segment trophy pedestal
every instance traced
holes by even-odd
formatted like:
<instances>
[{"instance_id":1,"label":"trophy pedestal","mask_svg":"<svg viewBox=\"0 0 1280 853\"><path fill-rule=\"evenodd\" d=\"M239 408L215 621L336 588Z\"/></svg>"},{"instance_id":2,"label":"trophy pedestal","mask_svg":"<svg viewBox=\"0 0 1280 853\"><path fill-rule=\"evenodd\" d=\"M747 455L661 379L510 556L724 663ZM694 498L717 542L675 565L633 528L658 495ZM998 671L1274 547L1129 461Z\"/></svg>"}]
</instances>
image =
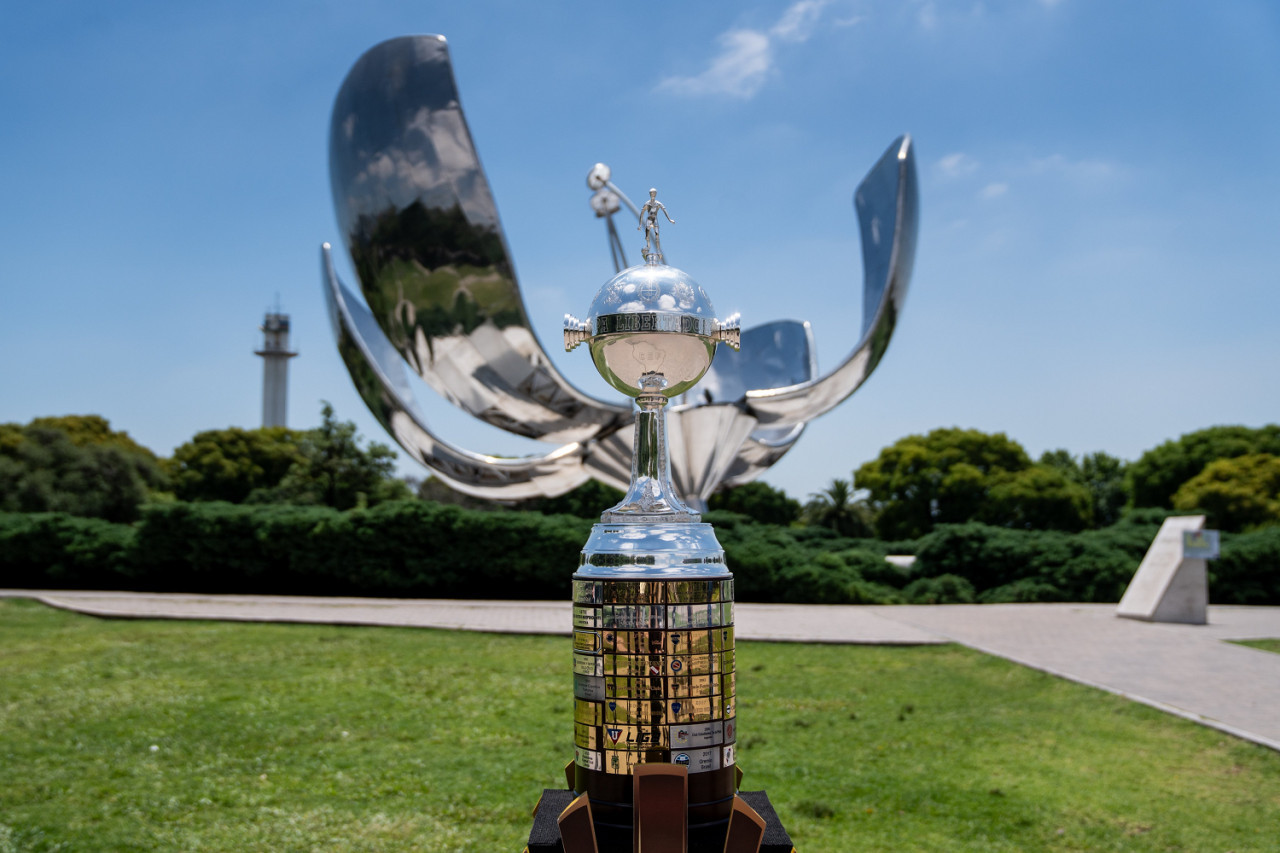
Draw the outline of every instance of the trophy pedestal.
<instances>
[{"instance_id":1,"label":"trophy pedestal","mask_svg":"<svg viewBox=\"0 0 1280 853\"><path fill-rule=\"evenodd\" d=\"M545 789L533 816L534 823L525 849L526 853L578 853L565 847L557 820L579 795L571 790ZM765 823L758 847L748 848L759 853L795 853L792 842L771 804L765 791L745 791L737 794ZM728 829L728 819L713 827L693 828L688 837L687 853L723 853ZM599 853L620 853L633 850L633 826L624 826L613 828L596 825L596 839ZM729 848L730 853L736 853L736 848Z\"/></svg>"}]
</instances>

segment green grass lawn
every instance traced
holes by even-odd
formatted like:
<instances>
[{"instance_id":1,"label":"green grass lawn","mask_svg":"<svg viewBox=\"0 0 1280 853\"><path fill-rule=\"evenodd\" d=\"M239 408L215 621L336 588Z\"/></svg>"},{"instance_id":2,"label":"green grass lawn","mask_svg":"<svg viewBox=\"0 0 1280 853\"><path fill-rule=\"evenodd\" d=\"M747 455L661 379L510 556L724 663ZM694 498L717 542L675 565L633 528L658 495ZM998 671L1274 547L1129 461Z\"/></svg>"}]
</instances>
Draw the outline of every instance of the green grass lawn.
<instances>
[{"instance_id":1,"label":"green grass lawn","mask_svg":"<svg viewBox=\"0 0 1280 853\"><path fill-rule=\"evenodd\" d=\"M1280 653L1280 639L1258 639L1254 640L1244 640L1232 641L1237 644L1252 647L1271 652Z\"/></svg>"},{"instance_id":2,"label":"green grass lawn","mask_svg":"<svg viewBox=\"0 0 1280 853\"><path fill-rule=\"evenodd\" d=\"M570 640L407 629L96 620L21 601L0 601L0 851L377 851L521 851L541 788L562 785L561 768L572 756ZM1280 755L1133 703L955 646L902 648L749 643L739 647L739 757L747 789L767 789L801 853L906 850L1275 850L1280 848Z\"/></svg>"}]
</instances>

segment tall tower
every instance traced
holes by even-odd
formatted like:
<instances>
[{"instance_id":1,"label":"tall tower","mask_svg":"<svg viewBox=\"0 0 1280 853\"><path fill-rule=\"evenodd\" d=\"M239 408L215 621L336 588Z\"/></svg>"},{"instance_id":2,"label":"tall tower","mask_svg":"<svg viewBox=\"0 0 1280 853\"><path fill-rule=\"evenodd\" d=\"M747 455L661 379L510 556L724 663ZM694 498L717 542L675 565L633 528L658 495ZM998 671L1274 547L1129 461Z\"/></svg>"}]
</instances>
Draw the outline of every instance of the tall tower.
<instances>
[{"instance_id":1,"label":"tall tower","mask_svg":"<svg viewBox=\"0 0 1280 853\"><path fill-rule=\"evenodd\" d=\"M287 426L287 378L288 360L298 354L289 350L289 315L280 312L278 307L273 311L268 312L260 329L264 334L263 348L254 353L264 358L262 423L263 427Z\"/></svg>"}]
</instances>

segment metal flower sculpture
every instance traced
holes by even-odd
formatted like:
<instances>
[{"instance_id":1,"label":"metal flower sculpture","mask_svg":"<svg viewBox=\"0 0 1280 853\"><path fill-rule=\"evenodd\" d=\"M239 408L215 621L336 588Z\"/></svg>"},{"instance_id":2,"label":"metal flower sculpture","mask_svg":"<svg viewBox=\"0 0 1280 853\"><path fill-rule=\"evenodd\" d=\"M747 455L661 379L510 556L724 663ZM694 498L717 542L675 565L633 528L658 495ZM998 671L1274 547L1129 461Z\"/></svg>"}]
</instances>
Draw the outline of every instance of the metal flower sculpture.
<instances>
[{"instance_id":1,"label":"metal flower sculpture","mask_svg":"<svg viewBox=\"0 0 1280 853\"><path fill-rule=\"evenodd\" d=\"M360 394L381 424L408 453L448 485L472 496L508 500L563 494L592 477L624 489L630 472L633 408L584 395L558 372L532 330L494 202L464 117L443 36L398 37L373 47L356 62L337 95L330 126L330 177L337 219L363 295L363 302L337 278L327 243L322 246L324 290L340 352ZM704 379L668 415L674 484L691 506L700 507L718 486L748 483L782 457L796 441L807 422L842 403L871 374L887 348L908 289L918 222L917 182L910 139L904 135L892 144L854 192L864 258L863 319L860 340L837 368L818 377L809 323L779 320L742 330L740 353L722 346ZM411 370L441 397L483 421L520 435L558 445L548 453L516 458L490 456L459 448L434 434L405 370ZM611 217L617 209L607 168L599 164L589 177L596 212L607 219L616 266L624 262Z\"/></svg>"}]
</instances>

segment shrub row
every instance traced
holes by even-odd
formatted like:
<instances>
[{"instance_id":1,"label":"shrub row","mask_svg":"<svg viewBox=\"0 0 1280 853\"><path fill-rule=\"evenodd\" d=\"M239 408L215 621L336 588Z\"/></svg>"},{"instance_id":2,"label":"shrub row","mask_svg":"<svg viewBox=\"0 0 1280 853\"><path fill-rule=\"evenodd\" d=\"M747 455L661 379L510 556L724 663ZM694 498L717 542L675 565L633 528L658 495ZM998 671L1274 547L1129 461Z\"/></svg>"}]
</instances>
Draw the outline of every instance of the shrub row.
<instances>
[{"instance_id":1,"label":"shrub row","mask_svg":"<svg viewBox=\"0 0 1280 853\"><path fill-rule=\"evenodd\" d=\"M396 597L567 598L569 579L591 523L580 519L518 512L488 513L422 501L396 501L369 509L344 512L325 507L275 505L253 506L218 503L179 503L148 506L136 525L120 525L56 514L0 514L0 585L24 587L136 589L187 592L389 596Z\"/></svg>"},{"instance_id":2,"label":"shrub row","mask_svg":"<svg viewBox=\"0 0 1280 853\"><path fill-rule=\"evenodd\" d=\"M0 587L81 588L237 593L534 599L564 599L592 522L572 516L473 510L425 501L397 501L345 512L324 507L211 503L174 503L145 507L140 521L130 525L53 513L0 513ZM716 526L741 600L828 603L915 603L1043 601L1117 602L1167 512L1142 510L1107 528L1079 533L1014 530L974 523L941 526L919 540L898 542L841 538L825 528L771 526L731 512L715 511L705 517ZM1280 605L1280 526L1223 537L1222 558L1211 564L1211 602ZM916 554L916 565L904 570L885 562L885 554Z\"/></svg>"}]
</instances>

